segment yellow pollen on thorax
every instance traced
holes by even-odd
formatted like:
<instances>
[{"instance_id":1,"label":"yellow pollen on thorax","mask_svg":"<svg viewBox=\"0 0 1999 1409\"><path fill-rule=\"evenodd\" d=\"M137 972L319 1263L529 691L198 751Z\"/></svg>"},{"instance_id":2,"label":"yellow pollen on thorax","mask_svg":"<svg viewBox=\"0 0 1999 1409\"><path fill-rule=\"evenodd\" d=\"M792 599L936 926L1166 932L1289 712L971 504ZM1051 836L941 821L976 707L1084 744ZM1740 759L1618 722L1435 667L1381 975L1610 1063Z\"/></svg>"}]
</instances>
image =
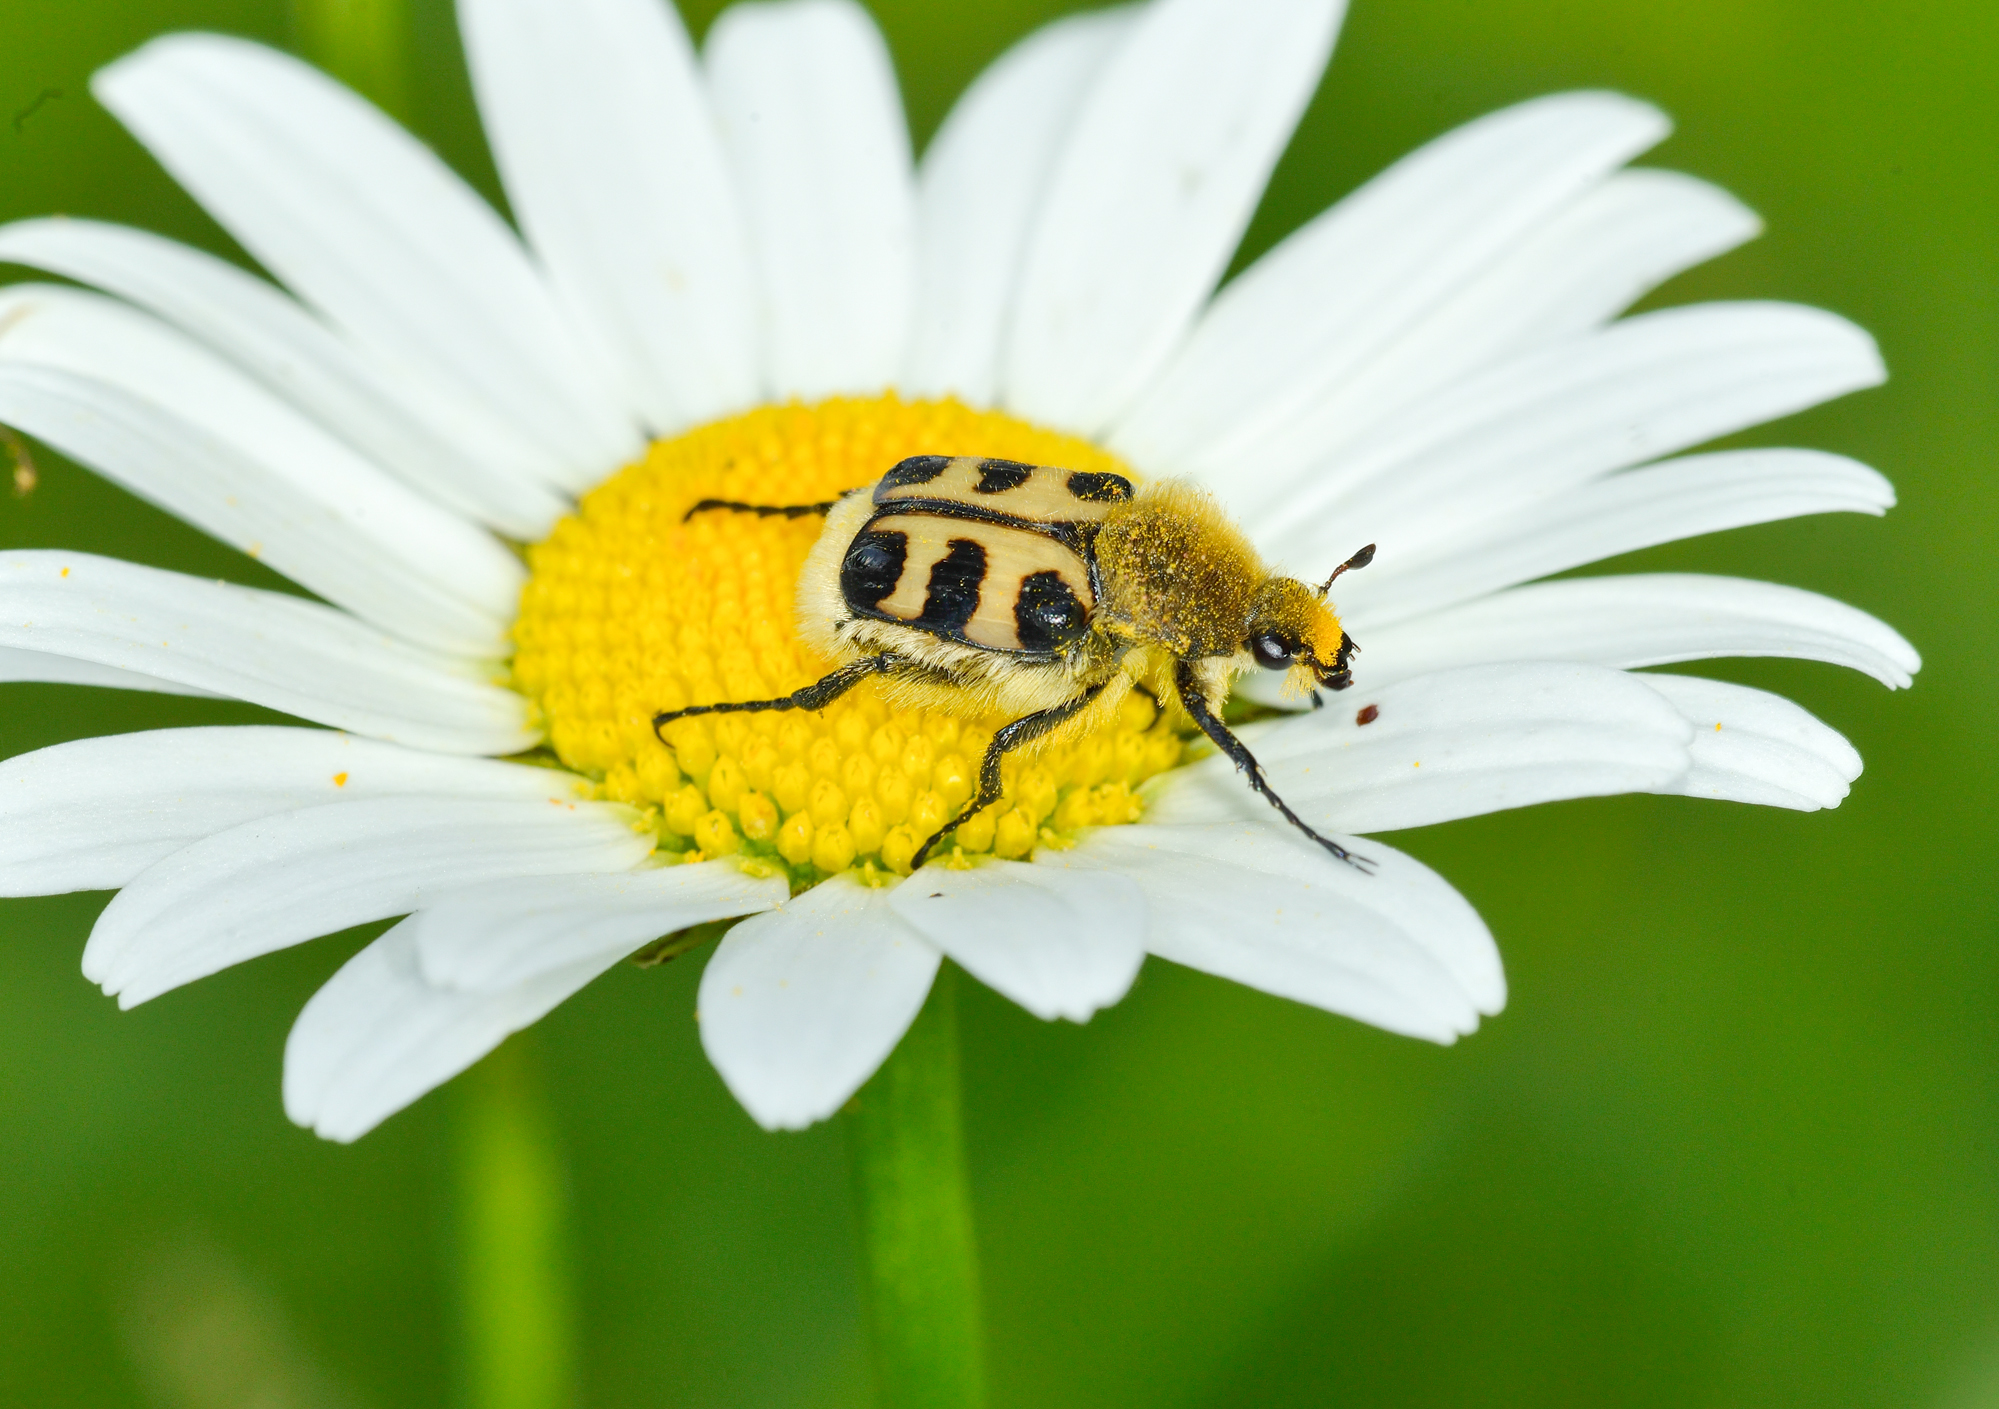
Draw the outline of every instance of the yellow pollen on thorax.
<instances>
[{"instance_id":1,"label":"yellow pollen on thorax","mask_svg":"<svg viewBox=\"0 0 1999 1409\"><path fill-rule=\"evenodd\" d=\"M564 765L600 782L603 797L642 807L664 850L695 858L747 852L802 885L853 867L906 874L917 847L972 796L983 751L1007 719L945 709L896 709L869 683L816 714L796 710L699 716L667 725L662 743L651 726L654 714L695 704L778 698L820 678L835 665L801 645L793 623L796 579L824 521L709 510L682 522L704 498L774 506L819 503L874 480L910 454L969 454L1131 475L1117 458L1090 443L952 400L906 401L892 395L765 407L661 441L586 496L527 556L531 570L516 623L512 684L537 707L553 752ZM1004 798L961 826L940 855L1021 858L1084 827L1138 820L1137 785L1180 762L1186 742L1144 694L1133 693L1113 720L1088 735L1006 763Z\"/></svg>"}]
</instances>

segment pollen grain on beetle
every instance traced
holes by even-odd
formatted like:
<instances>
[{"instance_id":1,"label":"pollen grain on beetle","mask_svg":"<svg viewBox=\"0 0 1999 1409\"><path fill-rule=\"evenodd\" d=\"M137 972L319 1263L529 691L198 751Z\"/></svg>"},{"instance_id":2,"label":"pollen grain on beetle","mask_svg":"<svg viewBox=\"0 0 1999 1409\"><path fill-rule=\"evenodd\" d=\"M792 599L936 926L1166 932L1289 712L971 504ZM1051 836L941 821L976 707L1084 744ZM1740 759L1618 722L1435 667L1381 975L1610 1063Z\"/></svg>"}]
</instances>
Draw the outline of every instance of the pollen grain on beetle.
<instances>
[{"instance_id":1,"label":"pollen grain on beetle","mask_svg":"<svg viewBox=\"0 0 1999 1409\"><path fill-rule=\"evenodd\" d=\"M870 683L823 710L711 715L677 720L656 737L652 716L692 704L774 698L819 679L831 665L798 643L792 619L795 581L822 525L819 518L687 512L703 499L786 506L830 500L913 454L973 454L1128 475L1131 470L1099 446L953 400L909 401L891 395L765 407L663 440L582 499L578 510L527 551L531 571L514 631L513 685L538 706L554 752L565 765L601 782L604 797L647 808L664 850L703 857L744 852L782 863L796 885L856 866L906 874L917 847L974 793L978 762L1002 720L896 708ZM1019 858L1082 827L1138 820L1137 785L1180 762L1187 743L1144 693L1134 693L1108 727L1035 755L1006 761L1004 799L958 827L954 843L960 854Z\"/></svg>"}]
</instances>

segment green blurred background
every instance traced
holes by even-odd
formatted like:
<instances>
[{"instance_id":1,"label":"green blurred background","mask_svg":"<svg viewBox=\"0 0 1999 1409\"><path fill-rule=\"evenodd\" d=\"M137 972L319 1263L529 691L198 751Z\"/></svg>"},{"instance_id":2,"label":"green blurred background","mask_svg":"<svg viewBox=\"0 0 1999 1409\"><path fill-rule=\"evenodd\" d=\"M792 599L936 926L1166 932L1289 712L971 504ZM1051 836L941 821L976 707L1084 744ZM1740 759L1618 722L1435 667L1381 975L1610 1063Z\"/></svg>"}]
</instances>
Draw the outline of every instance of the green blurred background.
<instances>
[{"instance_id":1,"label":"green blurred background","mask_svg":"<svg viewBox=\"0 0 1999 1409\"><path fill-rule=\"evenodd\" d=\"M1884 523L1848 516L1774 525L1650 552L1618 566L1743 572L1837 593L1900 626L1929 661L1911 694L1801 662L1722 662L1713 674L1783 690L1853 738L1869 769L1838 812L1804 815L1652 797L1573 803L1401 835L1481 907L1508 958L1511 1007L1455 1050L1413 1043L1154 961L1128 1001L1084 1027L1041 1024L974 985L963 986L970 1151L984 1259L995 1398L1000 1406L1487 1405L1999 1406L1999 952L1995 952L1995 425L1999 384L1999 11L1989 1L1357 0L1331 70L1254 224L1252 254L1417 143L1490 108L1561 87L1612 86L1661 103L1680 131L1648 160L1717 180L1764 214L1771 233L1652 300L1779 296L1837 309L1880 337L1891 383L1741 439L1843 450L1887 472L1905 501ZM460 1082L346 1149L291 1128L277 1098L281 1046L294 1013L362 936L302 946L120 1015L76 970L101 895L0 903L0 1401L30 1405L438 1406L455 1395L453 1146L469 1102ZM767 1136L734 1105L700 1054L691 1014L698 959L647 972L621 967L517 1043L520 1068L544 1090L571 1201L582 1402L592 1405L855 1406L868 1396L842 1129ZM164 28L203 27L295 43L284 0L7 0L0 8L0 219L59 211L133 222L233 255L227 241L86 96L88 72ZM258 567L44 452L34 494L0 500L0 546L69 546L270 586ZM981 65L1060 5L878 3L920 140ZM0 685L0 756L98 732L258 717L216 702ZM447 0L413 0L409 111L416 130L491 193Z\"/></svg>"}]
</instances>

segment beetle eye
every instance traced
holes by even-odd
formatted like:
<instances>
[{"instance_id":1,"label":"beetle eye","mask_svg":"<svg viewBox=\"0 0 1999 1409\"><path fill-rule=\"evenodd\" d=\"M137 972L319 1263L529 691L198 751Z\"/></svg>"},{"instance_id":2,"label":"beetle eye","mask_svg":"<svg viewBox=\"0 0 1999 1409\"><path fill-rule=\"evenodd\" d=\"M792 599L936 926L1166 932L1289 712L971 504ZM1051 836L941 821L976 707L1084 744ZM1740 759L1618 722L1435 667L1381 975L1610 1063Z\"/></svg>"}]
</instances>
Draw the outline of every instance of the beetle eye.
<instances>
[{"instance_id":1,"label":"beetle eye","mask_svg":"<svg viewBox=\"0 0 1999 1409\"><path fill-rule=\"evenodd\" d=\"M1250 651L1259 665L1266 669L1275 670L1285 669L1291 666L1295 648L1273 633L1264 633L1252 637L1249 643Z\"/></svg>"}]
</instances>

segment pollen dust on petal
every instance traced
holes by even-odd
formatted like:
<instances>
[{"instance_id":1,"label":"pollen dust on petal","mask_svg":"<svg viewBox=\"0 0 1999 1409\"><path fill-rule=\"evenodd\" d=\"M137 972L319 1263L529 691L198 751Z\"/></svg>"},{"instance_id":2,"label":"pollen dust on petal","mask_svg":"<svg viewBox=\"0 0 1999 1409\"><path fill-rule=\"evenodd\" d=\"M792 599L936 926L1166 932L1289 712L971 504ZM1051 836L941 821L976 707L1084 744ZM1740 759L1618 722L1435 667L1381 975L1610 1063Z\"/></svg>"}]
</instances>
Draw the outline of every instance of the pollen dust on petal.
<instances>
[{"instance_id":1,"label":"pollen dust on petal","mask_svg":"<svg viewBox=\"0 0 1999 1409\"><path fill-rule=\"evenodd\" d=\"M699 703L777 698L819 678L832 666L800 645L792 625L796 580L822 520L711 511L683 520L703 498L773 506L820 503L871 481L913 454L973 454L1130 475L1120 460L1084 441L951 400L909 402L890 396L766 407L662 441L601 485L527 553L530 570L516 623L512 685L534 703L559 761L601 784L600 795L646 809L665 851L708 857L744 854L783 869L796 887L854 867L906 874L916 848L972 796L980 757L1005 719L893 708L868 684L821 712L781 711L690 718L670 724L663 744L650 724L655 714ZM1004 798L956 830L958 852L1021 858L1084 827L1137 821L1139 783L1181 762L1185 744L1146 696L1134 693L1114 722L1069 744L1006 763Z\"/></svg>"},{"instance_id":2,"label":"pollen dust on petal","mask_svg":"<svg viewBox=\"0 0 1999 1409\"><path fill-rule=\"evenodd\" d=\"M349 778L349 773L343 771L332 775L332 781L335 786L339 788L344 788Z\"/></svg>"}]
</instances>

